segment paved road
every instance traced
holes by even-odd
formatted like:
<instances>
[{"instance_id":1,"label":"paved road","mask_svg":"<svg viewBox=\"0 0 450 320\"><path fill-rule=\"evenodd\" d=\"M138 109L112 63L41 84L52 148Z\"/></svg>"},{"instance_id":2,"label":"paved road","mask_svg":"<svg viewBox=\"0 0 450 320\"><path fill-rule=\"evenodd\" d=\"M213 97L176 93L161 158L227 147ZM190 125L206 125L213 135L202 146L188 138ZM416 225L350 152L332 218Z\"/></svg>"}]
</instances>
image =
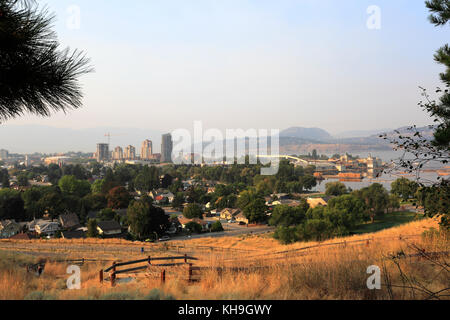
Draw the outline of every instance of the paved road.
<instances>
[{"instance_id":1,"label":"paved road","mask_svg":"<svg viewBox=\"0 0 450 320\"><path fill-rule=\"evenodd\" d=\"M223 232L208 233L191 235L192 236L178 236L172 237L172 240L180 241L193 239L206 238L213 237L211 238L226 237L232 237L250 234L260 234L274 231L276 228L267 226L255 227L235 226L229 226L232 224L225 224L224 227L225 231Z\"/></svg>"}]
</instances>

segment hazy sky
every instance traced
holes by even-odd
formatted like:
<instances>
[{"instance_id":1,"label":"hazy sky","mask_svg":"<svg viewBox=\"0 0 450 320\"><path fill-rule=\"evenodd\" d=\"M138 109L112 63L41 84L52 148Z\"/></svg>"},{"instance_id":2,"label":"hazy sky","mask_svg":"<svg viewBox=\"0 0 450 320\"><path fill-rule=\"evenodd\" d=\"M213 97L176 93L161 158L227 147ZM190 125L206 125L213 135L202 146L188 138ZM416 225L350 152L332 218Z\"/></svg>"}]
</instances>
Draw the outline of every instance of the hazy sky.
<instances>
[{"instance_id":1,"label":"hazy sky","mask_svg":"<svg viewBox=\"0 0 450 320\"><path fill-rule=\"evenodd\" d=\"M46 0L38 2L48 4L49 10L57 14L55 26L62 45L83 50L90 56L96 72L82 78L85 96L83 109L54 115L48 119L29 116L6 122L6 124L40 124L71 128L112 127L132 127L164 131L180 128L191 128L194 120L202 120L205 128L286 128L292 126L321 127L335 134L342 131L398 127L411 124L426 125L431 121L416 104L420 100L419 85L433 89L440 84L438 74L443 69L433 61L434 51L448 41L449 28L435 28L427 20L428 13L422 0L178 0L137 0L129 1L107 0ZM381 10L381 30L367 29L367 7L377 5ZM80 29L69 28L71 15L68 9L73 4L80 8Z\"/></svg>"}]
</instances>

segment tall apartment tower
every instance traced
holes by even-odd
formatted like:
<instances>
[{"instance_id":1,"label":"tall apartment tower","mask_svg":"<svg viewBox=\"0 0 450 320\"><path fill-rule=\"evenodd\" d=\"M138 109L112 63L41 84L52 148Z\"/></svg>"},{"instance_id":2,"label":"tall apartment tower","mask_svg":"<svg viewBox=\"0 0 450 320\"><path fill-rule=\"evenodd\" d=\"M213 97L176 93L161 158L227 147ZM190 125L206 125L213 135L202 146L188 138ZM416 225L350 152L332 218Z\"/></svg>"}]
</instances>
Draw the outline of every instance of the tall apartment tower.
<instances>
[{"instance_id":1,"label":"tall apartment tower","mask_svg":"<svg viewBox=\"0 0 450 320\"><path fill-rule=\"evenodd\" d=\"M124 156L123 151L123 149L119 146L115 148L113 155L113 159L116 160L123 160Z\"/></svg>"},{"instance_id":2,"label":"tall apartment tower","mask_svg":"<svg viewBox=\"0 0 450 320\"><path fill-rule=\"evenodd\" d=\"M172 157L173 143L171 134L164 134L163 136L162 134L161 154L161 162L164 163L168 163L172 162Z\"/></svg>"},{"instance_id":3,"label":"tall apartment tower","mask_svg":"<svg viewBox=\"0 0 450 320\"><path fill-rule=\"evenodd\" d=\"M136 148L134 146L128 145L125 151L125 159L130 160L135 160L136 158Z\"/></svg>"},{"instance_id":4,"label":"tall apartment tower","mask_svg":"<svg viewBox=\"0 0 450 320\"><path fill-rule=\"evenodd\" d=\"M152 141L150 140L146 140L142 143L141 152L141 159L145 160L149 160L152 159L152 153L153 155L152 148Z\"/></svg>"},{"instance_id":5,"label":"tall apartment tower","mask_svg":"<svg viewBox=\"0 0 450 320\"><path fill-rule=\"evenodd\" d=\"M96 145L98 146L97 147L96 158L97 162L108 161L110 156L109 151L109 146L108 144L100 143Z\"/></svg>"},{"instance_id":6,"label":"tall apartment tower","mask_svg":"<svg viewBox=\"0 0 450 320\"><path fill-rule=\"evenodd\" d=\"M9 152L7 150L1 149L0 152L0 160L4 160L8 159L9 155Z\"/></svg>"}]
</instances>

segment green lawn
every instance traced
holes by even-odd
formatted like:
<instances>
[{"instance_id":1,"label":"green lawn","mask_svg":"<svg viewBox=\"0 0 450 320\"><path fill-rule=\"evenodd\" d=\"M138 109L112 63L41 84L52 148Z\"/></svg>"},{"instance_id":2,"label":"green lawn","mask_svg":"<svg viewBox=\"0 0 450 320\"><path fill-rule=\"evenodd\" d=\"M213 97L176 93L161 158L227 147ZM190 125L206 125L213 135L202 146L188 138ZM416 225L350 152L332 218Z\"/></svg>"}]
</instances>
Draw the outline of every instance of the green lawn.
<instances>
[{"instance_id":1,"label":"green lawn","mask_svg":"<svg viewBox=\"0 0 450 320\"><path fill-rule=\"evenodd\" d=\"M391 213L379 218L376 218L374 223L370 223L362 224L356 227L352 232L354 234L358 234L371 233L390 228L403 224L413 221L417 219L421 219L421 215L416 219L416 213L407 211L399 212Z\"/></svg>"}]
</instances>

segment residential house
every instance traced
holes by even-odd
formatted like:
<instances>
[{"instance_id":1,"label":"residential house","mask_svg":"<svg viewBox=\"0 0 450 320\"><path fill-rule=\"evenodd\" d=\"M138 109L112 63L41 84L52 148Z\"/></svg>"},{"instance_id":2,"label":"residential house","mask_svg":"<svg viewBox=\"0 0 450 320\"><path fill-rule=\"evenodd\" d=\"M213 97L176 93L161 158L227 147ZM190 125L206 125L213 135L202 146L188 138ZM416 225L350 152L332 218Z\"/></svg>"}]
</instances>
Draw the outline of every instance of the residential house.
<instances>
[{"instance_id":1,"label":"residential house","mask_svg":"<svg viewBox=\"0 0 450 320\"><path fill-rule=\"evenodd\" d=\"M0 221L0 238L6 239L11 237L17 234L21 231L22 228L21 228L20 224L16 223L15 220L2 220L4 221Z\"/></svg>"},{"instance_id":2,"label":"residential house","mask_svg":"<svg viewBox=\"0 0 450 320\"><path fill-rule=\"evenodd\" d=\"M26 227L29 232L35 232L36 230L36 225L44 222L48 220L40 219L35 219L31 221L26 223Z\"/></svg>"},{"instance_id":3,"label":"residential house","mask_svg":"<svg viewBox=\"0 0 450 320\"><path fill-rule=\"evenodd\" d=\"M79 228L81 225L78 216L74 213L70 213L68 214L60 215L59 217L59 221L63 229L68 230L73 230Z\"/></svg>"},{"instance_id":4,"label":"residential house","mask_svg":"<svg viewBox=\"0 0 450 320\"><path fill-rule=\"evenodd\" d=\"M203 230L205 231L209 229L211 224L211 223L208 222L198 218L190 219L187 218L183 216L179 216L178 219L178 221L183 229L185 229L186 225L191 222L193 222L197 223L201 225Z\"/></svg>"},{"instance_id":5,"label":"residential house","mask_svg":"<svg viewBox=\"0 0 450 320\"><path fill-rule=\"evenodd\" d=\"M249 224L249 220L245 217L244 213L242 211L234 217L237 222L242 222L246 224Z\"/></svg>"},{"instance_id":6,"label":"residential house","mask_svg":"<svg viewBox=\"0 0 450 320\"><path fill-rule=\"evenodd\" d=\"M220 216L221 219L232 220L240 213L241 213L241 210L239 209L226 208L221 211Z\"/></svg>"},{"instance_id":7,"label":"residential house","mask_svg":"<svg viewBox=\"0 0 450 320\"><path fill-rule=\"evenodd\" d=\"M279 200L284 200L289 199L289 194L285 193L277 193L279 194L274 194L270 195L273 197L271 198L275 198Z\"/></svg>"},{"instance_id":8,"label":"residential house","mask_svg":"<svg viewBox=\"0 0 450 320\"><path fill-rule=\"evenodd\" d=\"M106 237L114 237L119 236L123 233L122 232L120 224L116 221L112 220L113 221L104 221L98 222L97 229L100 235L102 235Z\"/></svg>"},{"instance_id":9,"label":"residential house","mask_svg":"<svg viewBox=\"0 0 450 320\"><path fill-rule=\"evenodd\" d=\"M320 197L318 198L307 198L307 202L311 208L314 208L318 206L327 206L329 198L324 197Z\"/></svg>"},{"instance_id":10,"label":"residential house","mask_svg":"<svg viewBox=\"0 0 450 320\"><path fill-rule=\"evenodd\" d=\"M44 222L37 223L35 226L35 230L39 235L43 235L51 237L55 236L57 232L61 230L60 224L58 222L46 221L42 221Z\"/></svg>"},{"instance_id":11,"label":"residential house","mask_svg":"<svg viewBox=\"0 0 450 320\"><path fill-rule=\"evenodd\" d=\"M149 192L149 196L155 201L156 204L167 203L172 203L175 197L173 193L167 190L160 189Z\"/></svg>"},{"instance_id":12,"label":"residential house","mask_svg":"<svg viewBox=\"0 0 450 320\"><path fill-rule=\"evenodd\" d=\"M65 239L81 239L85 238L85 232L81 230L75 230L73 231L63 231L61 234L62 238Z\"/></svg>"}]
</instances>

